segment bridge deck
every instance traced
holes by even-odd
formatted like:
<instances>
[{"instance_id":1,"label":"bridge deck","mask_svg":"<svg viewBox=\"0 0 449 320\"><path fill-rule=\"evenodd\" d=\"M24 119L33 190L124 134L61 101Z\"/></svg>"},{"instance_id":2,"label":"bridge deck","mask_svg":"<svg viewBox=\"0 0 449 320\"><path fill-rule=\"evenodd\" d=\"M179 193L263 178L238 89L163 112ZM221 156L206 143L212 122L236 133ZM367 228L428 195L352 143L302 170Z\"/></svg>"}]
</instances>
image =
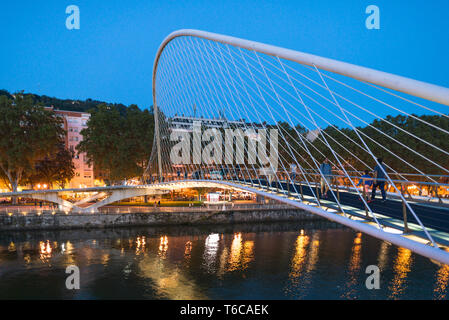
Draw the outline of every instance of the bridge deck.
<instances>
[{"instance_id":1,"label":"bridge deck","mask_svg":"<svg viewBox=\"0 0 449 320\"><path fill-rule=\"evenodd\" d=\"M435 204L418 203L409 202L415 212L429 233L440 246L445 247L449 247L449 208ZM402 202L397 199L388 199L384 202L380 201L378 194L377 199L369 204L378 221L383 225L404 232L404 224L402 214ZM372 218L367 219L364 205L357 194L351 193L340 189L339 194L341 207L352 219L356 219L363 222L375 225ZM406 236L416 241L427 244L429 242L423 230L411 213L407 213L407 218L409 231ZM290 196L296 198L301 198L301 193L294 190L299 191L301 186L304 199L310 205L317 206L316 201L308 185L298 183L296 184L290 184ZM336 212L340 211L335 198L329 190L327 198L323 199L319 190L320 202L323 209L327 210L331 209ZM270 186L269 192L286 196L288 192L287 183L282 183L282 186L278 187ZM263 188L259 187L260 190L268 191L266 180L260 180L260 183L266 187ZM240 181L246 185L250 185L250 181ZM314 192L317 192L314 186Z\"/></svg>"}]
</instances>

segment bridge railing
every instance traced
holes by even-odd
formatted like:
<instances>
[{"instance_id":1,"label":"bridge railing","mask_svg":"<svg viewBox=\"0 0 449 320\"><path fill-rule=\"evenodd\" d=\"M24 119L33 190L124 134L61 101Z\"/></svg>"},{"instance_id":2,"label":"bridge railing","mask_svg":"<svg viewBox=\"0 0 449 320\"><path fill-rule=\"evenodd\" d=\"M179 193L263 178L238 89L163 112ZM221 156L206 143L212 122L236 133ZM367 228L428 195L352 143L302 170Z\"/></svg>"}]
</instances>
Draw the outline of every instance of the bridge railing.
<instances>
[{"instance_id":1,"label":"bridge railing","mask_svg":"<svg viewBox=\"0 0 449 320\"><path fill-rule=\"evenodd\" d=\"M249 170L245 175L243 171L230 176L224 175L220 178L234 182L240 182L252 187L256 187L288 197L294 196L300 201L314 205L314 200L322 208L333 208L346 214L342 209L342 204L347 207L352 205L341 201L340 197L342 193L351 193L356 200L363 196L364 212L365 218L370 220L374 219L379 226L383 224L377 218L381 213L375 211L371 205L372 187L364 188L365 181L376 182L383 181L387 198L401 203L402 213L403 231L408 234L410 230L408 220L422 224L416 210L410 212L410 204L422 202L431 203L435 206L449 206L449 200L445 191L449 187L449 183L424 181L428 176L412 174L406 174L416 180L398 179L394 176L403 178L405 174L391 174L388 179L362 178L359 171L350 172L358 175L347 175L335 174L327 175L331 197L327 197L324 202L321 189L323 175L316 171L309 170L301 175L293 175L287 172L277 172L276 176L266 177L257 176L257 171L254 171L254 177ZM200 174L197 178L215 180L205 175ZM423 196L424 192L428 192L428 196ZM426 227L420 226L423 230L427 231ZM305 197L308 190L309 195ZM184 179L179 176L179 180ZM416 193L421 191L421 195Z\"/></svg>"},{"instance_id":2,"label":"bridge railing","mask_svg":"<svg viewBox=\"0 0 449 320\"><path fill-rule=\"evenodd\" d=\"M351 175L337 174L332 174L327 176L331 178L333 188L337 191L344 190L348 192L355 192L353 185L359 185L357 190L364 190L363 186L365 181L373 183L377 180L385 182L386 191L389 196L393 197L399 195L398 191L405 195L409 200L431 202L437 202L441 204L449 203L449 176L445 175L424 175L409 173L388 173L390 179L377 179L373 177L369 178L362 178L363 171L347 171ZM268 178L259 176L255 170L250 170L234 175L223 175L218 178L230 181L243 181L250 182L254 185L259 185L266 188L270 179L271 186L280 190L287 191L285 187L280 187L280 183L300 183L306 185L307 183L314 187L320 186L321 182L322 174L311 170L306 171L302 174L293 174L290 172L280 172ZM175 181L195 179L204 179L217 180L217 177L212 178L206 171L196 176L192 175L187 177L182 176L168 175L164 181ZM444 182L436 182L424 181L430 177L437 179L448 179L448 183ZM412 178L411 180L399 179L394 177L408 177ZM396 188L392 187L393 182ZM362 179L361 186L359 184Z\"/></svg>"}]
</instances>

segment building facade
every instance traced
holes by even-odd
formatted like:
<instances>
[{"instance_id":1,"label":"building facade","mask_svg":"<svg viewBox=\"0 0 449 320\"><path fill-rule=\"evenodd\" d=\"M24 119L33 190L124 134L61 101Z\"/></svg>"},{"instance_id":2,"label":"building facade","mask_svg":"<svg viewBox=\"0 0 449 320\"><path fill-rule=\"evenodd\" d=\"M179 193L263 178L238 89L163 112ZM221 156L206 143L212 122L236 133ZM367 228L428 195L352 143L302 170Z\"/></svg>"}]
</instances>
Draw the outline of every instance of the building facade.
<instances>
[{"instance_id":1,"label":"building facade","mask_svg":"<svg viewBox=\"0 0 449 320\"><path fill-rule=\"evenodd\" d=\"M83 137L80 132L83 129L87 127L87 122L90 117L89 113L60 110L53 110L55 114L63 118L64 128L66 131L65 143L67 148L74 151L75 155L73 161L75 168L75 175L66 187L71 188L77 188L94 187L94 176L93 167L88 164L85 152L78 155L75 147L82 141Z\"/></svg>"},{"instance_id":2,"label":"building facade","mask_svg":"<svg viewBox=\"0 0 449 320\"><path fill-rule=\"evenodd\" d=\"M180 116L177 115L169 119L169 125L172 131L182 131L193 132L193 125L195 122L200 123L203 127L208 129L213 128L219 129L234 128L246 128L249 124L242 120L234 121L236 120L229 120L222 118L213 119L200 117Z\"/></svg>"}]
</instances>

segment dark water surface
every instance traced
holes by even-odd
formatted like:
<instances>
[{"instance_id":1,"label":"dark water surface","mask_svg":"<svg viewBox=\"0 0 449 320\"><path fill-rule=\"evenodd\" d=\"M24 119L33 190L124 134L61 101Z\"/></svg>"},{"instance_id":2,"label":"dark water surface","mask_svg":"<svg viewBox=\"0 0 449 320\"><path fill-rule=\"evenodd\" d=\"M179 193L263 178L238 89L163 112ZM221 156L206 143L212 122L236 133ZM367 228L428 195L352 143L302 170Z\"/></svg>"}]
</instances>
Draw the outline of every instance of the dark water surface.
<instances>
[{"instance_id":1,"label":"dark water surface","mask_svg":"<svg viewBox=\"0 0 449 320\"><path fill-rule=\"evenodd\" d=\"M76 231L0 233L0 299L49 299L226 299L446 299L448 295L449 266L438 266L427 259L395 246L360 233L324 221L309 223L280 223L226 226L143 228ZM380 269L380 290L368 290L364 283L368 276L365 272L367 265L377 265ZM66 290L66 268L71 264L80 268L80 290Z\"/></svg>"}]
</instances>

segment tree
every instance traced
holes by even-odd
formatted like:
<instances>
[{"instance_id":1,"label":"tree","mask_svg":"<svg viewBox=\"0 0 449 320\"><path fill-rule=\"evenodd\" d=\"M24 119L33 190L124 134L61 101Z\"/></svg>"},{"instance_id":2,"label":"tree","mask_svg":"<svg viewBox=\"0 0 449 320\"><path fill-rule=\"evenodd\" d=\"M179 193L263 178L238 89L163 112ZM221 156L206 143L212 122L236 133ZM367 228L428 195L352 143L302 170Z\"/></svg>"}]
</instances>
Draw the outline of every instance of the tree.
<instances>
[{"instance_id":1,"label":"tree","mask_svg":"<svg viewBox=\"0 0 449 320\"><path fill-rule=\"evenodd\" d=\"M142 111L135 105L130 105L127 110L125 119L124 120L124 129L120 146L120 154L126 157L121 164L121 168L127 177L141 176L146 168L151 154L154 131L154 118L147 109Z\"/></svg>"},{"instance_id":2,"label":"tree","mask_svg":"<svg viewBox=\"0 0 449 320\"><path fill-rule=\"evenodd\" d=\"M96 109L100 104L105 104L109 106L115 106L119 110L120 114L125 115L127 107L122 104L117 104L107 103L91 99L81 100L75 99L59 99L54 97L50 97L45 95L40 95L29 93L23 93L23 97L31 97L35 105L40 105L51 106L55 109L73 111L88 112L88 110ZM12 100L13 97L9 92L5 90L0 90L0 95L5 95Z\"/></svg>"},{"instance_id":3,"label":"tree","mask_svg":"<svg viewBox=\"0 0 449 320\"><path fill-rule=\"evenodd\" d=\"M16 192L19 184L28 172L32 171L36 162L52 154L55 150L57 145L61 143L64 132L62 125L62 120L56 117L52 111L46 110L41 106L35 106L30 96L23 97L22 92L15 94L15 99L10 99L5 96L0 96L0 169L4 177L6 177L10 190Z\"/></svg>"},{"instance_id":4,"label":"tree","mask_svg":"<svg viewBox=\"0 0 449 320\"><path fill-rule=\"evenodd\" d=\"M58 146L57 152L49 156L47 156L43 159L36 162L33 172L27 177L27 181L32 185L39 183L44 183L48 184L50 188L53 188L53 184L57 183L60 188L63 188L73 177L75 173L75 167L73 163L74 151L68 150L63 143Z\"/></svg>"},{"instance_id":5,"label":"tree","mask_svg":"<svg viewBox=\"0 0 449 320\"><path fill-rule=\"evenodd\" d=\"M82 130L83 140L76 148L79 153L85 152L87 156L87 160L89 164L94 165L94 170L106 174L106 182L115 183L121 180L142 175L147 165L151 153L153 138L154 124L153 114L146 110L141 111L136 105L130 105L123 116L116 107L103 104L98 106L98 110L93 110L90 118L87 124L87 128Z\"/></svg>"}]
</instances>

